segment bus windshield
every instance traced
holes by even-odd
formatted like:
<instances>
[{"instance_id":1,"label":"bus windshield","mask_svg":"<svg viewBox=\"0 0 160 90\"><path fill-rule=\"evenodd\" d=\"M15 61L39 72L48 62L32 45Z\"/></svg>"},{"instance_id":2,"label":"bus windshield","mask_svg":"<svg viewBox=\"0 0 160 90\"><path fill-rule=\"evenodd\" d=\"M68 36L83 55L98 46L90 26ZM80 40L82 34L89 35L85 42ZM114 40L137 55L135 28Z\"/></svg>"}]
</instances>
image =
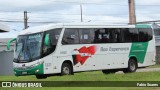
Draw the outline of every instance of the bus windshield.
<instances>
[{"instance_id":1,"label":"bus windshield","mask_svg":"<svg viewBox=\"0 0 160 90\"><path fill-rule=\"evenodd\" d=\"M17 40L15 53L14 60L16 62L30 62L35 60L41 57L40 56L41 49L40 49L42 44L42 40L43 34L41 33L35 33L37 34L32 34L28 35L18 36Z\"/></svg>"}]
</instances>

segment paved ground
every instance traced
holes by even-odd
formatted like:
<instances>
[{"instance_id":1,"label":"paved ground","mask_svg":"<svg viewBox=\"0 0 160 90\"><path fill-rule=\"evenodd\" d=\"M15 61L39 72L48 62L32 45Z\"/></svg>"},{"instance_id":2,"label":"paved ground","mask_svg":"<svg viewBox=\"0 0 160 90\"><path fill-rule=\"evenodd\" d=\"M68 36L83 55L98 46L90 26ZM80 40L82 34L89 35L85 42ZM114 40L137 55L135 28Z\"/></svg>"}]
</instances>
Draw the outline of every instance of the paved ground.
<instances>
[{"instance_id":1,"label":"paved ground","mask_svg":"<svg viewBox=\"0 0 160 90\"><path fill-rule=\"evenodd\" d=\"M136 71L137 72L147 72L156 71L160 71L160 68L141 68Z\"/></svg>"},{"instance_id":2,"label":"paved ground","mask_svg":"<svg viewBox=\"0 0 160 90\"><path fill-rule=\"evenodd\" d=\"M136 72L151 72L156 71L160 71L160 68L138 68ZM116 74L123 74L123 71L118 71L120 72L116 72Z\"/></svg>"}]
</instances>

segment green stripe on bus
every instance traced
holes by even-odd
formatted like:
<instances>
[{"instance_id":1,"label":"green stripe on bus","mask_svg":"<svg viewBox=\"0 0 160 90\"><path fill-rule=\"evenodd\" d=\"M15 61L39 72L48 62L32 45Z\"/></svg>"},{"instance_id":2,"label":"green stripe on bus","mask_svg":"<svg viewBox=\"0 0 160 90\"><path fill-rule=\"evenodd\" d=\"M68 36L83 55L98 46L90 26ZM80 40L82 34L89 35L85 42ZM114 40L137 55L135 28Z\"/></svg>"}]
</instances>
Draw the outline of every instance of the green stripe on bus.
<instances>
[{"instance_id":1,"label":"green stripe on bus","mask_svg":"<svg viewBox=\"0 0 160 90\"><path fill-rule=\"evenodd\" d=\"M146 54L148 46L148 42L145 42L141 43L132 43L130 52L129 57L129 58L132 57L136 57L139 64L140 63L144 63L144 61Z\"/></svg>"},{"instance_id":2,"label":"green stripe on bus","mask_svg":"<svg viewBox=\"0 0 160 90\"><path fill-rule=\"evenodd\" d=\"M137 25L139 24L135 25L135 28L151 28L151 26L149 25L145 25L141 24Z\"/></svg>"}]
</instances>

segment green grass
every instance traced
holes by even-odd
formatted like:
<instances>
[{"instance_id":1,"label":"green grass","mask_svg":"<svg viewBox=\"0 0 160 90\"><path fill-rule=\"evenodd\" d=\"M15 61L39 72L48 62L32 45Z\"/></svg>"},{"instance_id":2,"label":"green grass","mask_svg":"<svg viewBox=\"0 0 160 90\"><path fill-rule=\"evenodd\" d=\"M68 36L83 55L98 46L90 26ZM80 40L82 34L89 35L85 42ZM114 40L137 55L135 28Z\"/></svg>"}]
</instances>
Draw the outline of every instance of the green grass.
<instances>
[{"instance_id":1,"label":"green grass","mask_svg":"<svg viewBox=\"0 0 160 90\"><path fill-rule=\"evenodd\" d=\"M137 73L121 74L111 74L105 75L101 72L99 71L95 71L93 72L87 72L75 73L75 75L67 76L51 76L46 79L36 79L36 77L32 75L33 76L22 76L18 77L14 76L0 76L0 81L160 81L160 72L145 72ZM53 89L58 90L89 90L98 90L96 89L103 90L159 90L159 88L138 88L134 87L130 88L129 87L127 88L123 87L119 88L103 87L72 87L57 87L53 88L23 88L23 90L28 90L32 89L37 90L49 90ZM22 90L22 88L0 88L0 90L9 90L7 89L16 90Z\"/></svg>"},{"instance_id":2,"label":"green grass","mask_svg":"<svg viewBox=\"0 0 160 90\"><path fill-rule=\"evenodd\" d=\"M160 81L160 72L141 72L137 73L121 74L110 74L106 75L104 74L100 71L95 71L93 72L87 72L75 73L74 75L66 76L51 76L46 79L35 79L37 78L33 75L29 76L18 76L20 77L12 76L0 76L0 81Z\"/></svg>"}]
</instances>

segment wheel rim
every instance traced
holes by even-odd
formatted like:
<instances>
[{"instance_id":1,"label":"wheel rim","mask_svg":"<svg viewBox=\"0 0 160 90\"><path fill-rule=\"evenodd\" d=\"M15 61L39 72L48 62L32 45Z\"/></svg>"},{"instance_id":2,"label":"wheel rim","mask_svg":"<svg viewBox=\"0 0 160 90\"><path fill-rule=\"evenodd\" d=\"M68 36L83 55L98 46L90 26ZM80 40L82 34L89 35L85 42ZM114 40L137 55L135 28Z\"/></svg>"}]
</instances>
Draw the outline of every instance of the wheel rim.
<instances>
[{"instance_id":1,"label":"wheel rim","mask_svg":"<svg viewBox=\"0 0 160 90\"><path fill-rule=\"evenodd\" d=\"M63 73L66 75L69 75L70 73L70 69L68 67L64 67L63 69Z\"/></svg>"},{"instance_id":2,"label":"wheel rim","mask_svg":"<svg viewBox=\"0 0 160 90\"><path fill-rule=\"evenodd\" d=\"M136 66L134 62L131 62L130 64L130 68L133 72L136 68Z\"/></svg>"}]
</instances>

